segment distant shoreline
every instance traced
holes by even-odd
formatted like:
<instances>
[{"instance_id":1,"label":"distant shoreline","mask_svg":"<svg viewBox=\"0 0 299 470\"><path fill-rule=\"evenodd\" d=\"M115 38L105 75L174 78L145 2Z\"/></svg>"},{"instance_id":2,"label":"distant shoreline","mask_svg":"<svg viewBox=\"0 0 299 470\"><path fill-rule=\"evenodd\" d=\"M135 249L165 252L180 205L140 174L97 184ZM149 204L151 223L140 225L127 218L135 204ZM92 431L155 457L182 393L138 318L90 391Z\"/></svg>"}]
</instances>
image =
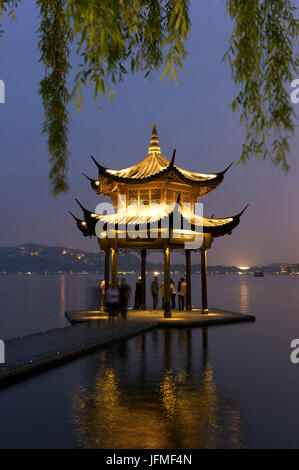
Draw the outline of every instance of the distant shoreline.
<instances>
[{"instance_id":1,"label":"distant shoreline","mask_svg":"<svg viewBox=\"0 0 299 470\"><path fill-rule=\"evenodd\" d=\"M23 244L25 245L6 247L0 247L0 274L60 274L80 274L85 275L90 274L103 275L104 269L104 258L102 252L88 252L76 249L71 249L64 247L56 247L33 244ZM257 271L263 271L265 274L286 275L290 274L299 275L299 263L288 264L286 263L272 263L272 264L261 266L234 266L212 265L208 266L208 274L243 275L252 275ZM139 274L140 270L140 258L134 253L127 252L119 254L118 261L118 268L120 272ZM163 264L147 261L147 273L159 272L163 273ZM172 274L185 274L185 269L184 264L171 263L171 268ZM201 266L198 264L192 264L192 273L196 274L200 272Z\"/></svg>"},{"instance_id":2,"label":"distant shoreline","mask_svg":"<svg viewBox=\"0 0 299 470\"><path fill-rule=\"evenodd\" d=\"M63 272L60 271L56 272L52 272L48 271L44 272L19 272L0 272L0 276L11 275L27 276L36 275L83 275L100 275L104 276L104 271L90 272L73 272L69 271ZM254 272L218 272L208 271L208 275L212 275L233 276L254 276ZM285 273L275 272L265 272L265 275L280 276L284 276L286 277L299 275L299 273L289 272ZM131 271L127 272L119 271L118 274L121 275L139 275L139 271ZM182 270L180 271L171 271L171 275L184 275L186 271ZM192 275L201 275L200 271L192 271ZM154 271L146 271L147 275L151 276L156 270ZM159 275L163 277L163 272L160 272Z\"/></svg>"}]
</instances>

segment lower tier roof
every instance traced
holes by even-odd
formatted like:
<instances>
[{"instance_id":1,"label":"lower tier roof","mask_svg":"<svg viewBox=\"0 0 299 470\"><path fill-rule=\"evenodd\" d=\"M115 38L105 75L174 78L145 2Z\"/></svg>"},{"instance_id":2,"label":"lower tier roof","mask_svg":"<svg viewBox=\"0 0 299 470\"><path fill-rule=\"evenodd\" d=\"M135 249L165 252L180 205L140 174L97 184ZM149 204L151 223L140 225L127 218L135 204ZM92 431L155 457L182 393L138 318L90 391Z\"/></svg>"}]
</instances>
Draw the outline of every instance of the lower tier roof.
<instances>
[{"instance_id":1,"label":"lower tier roof","mask_svg":"<svg viewBox=\"0 0 299 470\"><path fill-rule=\"evenodd\" d=\"M197 237L205 233L211 234L213 238L232 233L232 230L240 223L240 218L247 206L238 214L234 216L226 218L208 218L195 214L190 213L178 204L159 204L155 206L130 206L111 214L97 214L85 208L77 201L83 211L84 219L80 219L71 214L75 218L78 227L84 236L97 236L97 238L111 238L124 237L131 238L132 233L131 245L136 239L136 233L140 232L140 238L148 239L157 238L175 238L178 244L181 238L182 244L189 237Z\"/></svg>"}]
</instances>

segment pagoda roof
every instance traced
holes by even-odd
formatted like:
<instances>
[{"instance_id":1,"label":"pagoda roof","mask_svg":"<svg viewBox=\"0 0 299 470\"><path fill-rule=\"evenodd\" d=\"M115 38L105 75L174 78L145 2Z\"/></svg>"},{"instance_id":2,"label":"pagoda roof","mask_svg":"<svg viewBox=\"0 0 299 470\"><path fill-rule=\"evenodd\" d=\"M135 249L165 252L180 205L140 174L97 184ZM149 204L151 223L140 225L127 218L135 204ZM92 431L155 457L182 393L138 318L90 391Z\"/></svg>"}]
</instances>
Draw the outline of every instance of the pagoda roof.
<instances>
[{"instance_id":1,"label":"pagoda roof","mask_svg":"<svg viewBox=\"0 0 299 470\"><path fill-rule=\"evenodd\" d=\"M191 225L191 230L196 231L197 227L202 226L203 233L208 233L215 237L231 234L232 230L239 224L241 216L248 206L235 216L217 219L218 218L210 218L202 217L192 213L184 212L179 204L160 204L155 207L149 206L133 206L115 213L102 215L96 214L83 207L77 200L84 214L84 221L71 214L75 219L78 227L84 236L96 236L95 227L98 220L100 220L105 224L115 225L117 230L118 225L130 224L131 225L137 225L146 224L150 222L158 222L158 226L163 226L162 220L170 216L170 228L172 228L172 224L174 212L178 211L182 219L182 226Z\"/></svg>"},{"instance_id":2,"label":"pagoda roof","mask_svg":"<svg viewBox=\"0 0 299 470\"><path fill-rule=\"evenodd\" d=\"M144 183L160 179L165 179L170 180L173 178L189 185L202 187L201 195L204 195L216 188L222 182L225 172L229 169L230 165L224 170L220 172L211 174L189 171L175 165L175 149L171 161L167 160L161 153L156 127L154 124L148 154L144 159L135 165L122 169L116 170L107 168L98 163L95 158L91 156L98 168L100 181L97 185L95 180L88 178L91 181L93 189L100 190L99 186L102 179L111 180L116 182L129 184Z\"/></svg>"}]
</instances>

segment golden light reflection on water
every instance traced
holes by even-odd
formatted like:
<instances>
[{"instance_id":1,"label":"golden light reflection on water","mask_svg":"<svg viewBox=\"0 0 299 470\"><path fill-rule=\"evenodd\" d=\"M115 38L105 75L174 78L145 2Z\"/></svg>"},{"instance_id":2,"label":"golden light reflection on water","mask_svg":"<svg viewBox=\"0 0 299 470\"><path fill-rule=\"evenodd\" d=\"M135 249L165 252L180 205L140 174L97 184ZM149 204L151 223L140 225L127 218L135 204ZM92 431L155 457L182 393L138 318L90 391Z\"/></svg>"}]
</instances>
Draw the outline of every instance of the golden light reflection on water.
<instances>
[{"instance_id":1,"label":"golden light reflection on water","mask_svg":"<svg viewBox=\"0 0 299 470\"><path fill-rule=\"evenodd\" d=\"M109 352L101 353L99 366L91 384L80 385L72 392L72 416L76 426L79 445L86 448L217 448L224 442L226 446L240 447L242 440L240 415L237 409L229 402L223 399L217 387L213 369L208 359L207 344L207 329L203 336L203 349L199 367L192 365L198 358L190 357L186 362L186 368L165 367L166 363L170 364L172 353L166 349L171 348L173 331L160 336L164 343L161 349L161 343L158 353L162 355L161 368L155 369L155 380L149 379L145 371L140 380L140 368L127 363L127 372L130 377L123 377L123 370L119 373L108 358ZM146 347L146 343L138 338L136 342L140 357L135 357L135 362L141 361L139 344L143 343L142 350ZM191 345L185 344L184 353L193 355ZM191 341L191 336L186 334L186 341ZM180 331L179 337L182 344L182 335Z\"/></svg>"},{"instance_id":2,"label":"golden light reflection on water","mask_svg":"<svg viewBox=\"0 0 299 470\"><path fill-rule=\"evenodd\" d=\"M165 374L160 387L160 391L162 399L162 404L164 408L169 419L173 419L175 415L177 404L176 387L175 378L172 377L172 371L166 370Z\"/></svg>"},{"instance_id":3,"label":"golden light reflection on water","mask_svg":"<svg viewBox=\"0 0 299 470\"><path fill-rule=\"evenodd\" d=\"M64 323L66 307L66 275L64 274L63 273L60 277L60 325L63 325Z\"/></svg>"},{"instance_id":4,"label":"golden light reflection on water","mask_svg":"<svg viewBox=\"0 0 299 470\"><path fill-rule=\"evenodd\" d=\"M249 313L249 290L248 279L245 277L247 276L239 276L242 277L240 287L240 309L243 314Z\"/></svg>"}]
</instances>

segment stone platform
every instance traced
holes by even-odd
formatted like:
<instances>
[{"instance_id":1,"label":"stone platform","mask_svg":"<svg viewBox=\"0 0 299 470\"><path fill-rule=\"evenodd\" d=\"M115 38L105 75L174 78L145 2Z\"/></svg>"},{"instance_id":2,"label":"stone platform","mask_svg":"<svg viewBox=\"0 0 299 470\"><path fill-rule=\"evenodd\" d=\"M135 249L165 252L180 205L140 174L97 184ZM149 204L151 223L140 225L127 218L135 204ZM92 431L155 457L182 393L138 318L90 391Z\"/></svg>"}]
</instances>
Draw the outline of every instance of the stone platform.
<instances>
[{"instance_id":1,"label":"stone platform","mask_svg":"<svg viewBox=\"0 0 299 470\"><path fill-rule=\"evenodd\" d=\"M202 314L202 310L196 308L189 311L172 310L172 318L164 318L164 314L163 310L140 310L128 309L127 318L128 321L141 322L154 322L156 326L167 327L196 327L217 325L231 323L254 321L255 317L251 315L243 314L217 309L211 309L206 313ZM66 312L66 316L71 323L74 324L84 322L92 322L103 319L108 319L107 312L96 310L79 310L75 311L70 311Z\"/></svg>"},{"instance_id":2,"label":"stone platform","mask_svg":"<svg viewBox=\"0 0 299 470\"><path fill-rule=\"evenodd\" d=\"M196 309L190 312L173 310L171 318L164 318L163 310L129 310L126 321L120 318L109 319L104 312L89 310L66 312L67 317L74 325L5 341L5 364L0 364L0 386L19 380L25 377L97 350L147 331L156 327L198 327L250 321L254 321L256 317L214 309L203 315L200 310Z\"/></svg>"}]
</instances>

